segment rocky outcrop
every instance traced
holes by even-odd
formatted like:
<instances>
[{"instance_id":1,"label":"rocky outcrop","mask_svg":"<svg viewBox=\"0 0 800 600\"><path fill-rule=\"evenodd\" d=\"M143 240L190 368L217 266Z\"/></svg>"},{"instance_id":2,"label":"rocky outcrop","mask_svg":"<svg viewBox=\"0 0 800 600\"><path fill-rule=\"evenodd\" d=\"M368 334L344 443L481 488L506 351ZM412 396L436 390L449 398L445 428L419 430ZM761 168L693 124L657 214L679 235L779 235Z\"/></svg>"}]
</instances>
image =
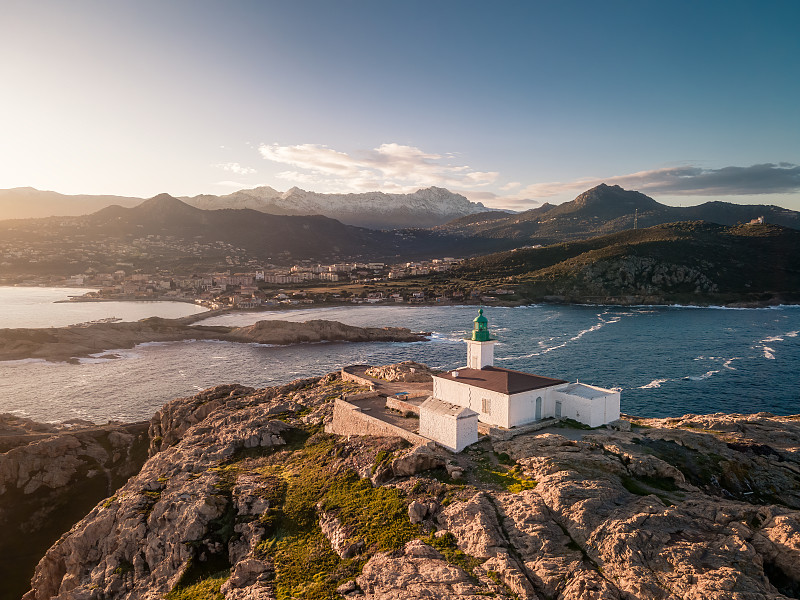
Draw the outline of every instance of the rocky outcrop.
<instances>
[{"instance_id":1,"label":"rocky outcrop","mask_svg":"<svg viewBox=\"0 0 800 600\"><path fill-rule=\"evenodd\" d=\"M267 401L280 396L284 401L277 406L277 412L295 411L304 407L286 396L296 390L315 385L321 378L312 378L296 380L287 385L258 390L236 384L218 386L203 391L194 396L167 403L151 417L149 429L151 456L162 449L172 446L178 442L189 428L201 422L214 411L222 407L235 410L246 404L259 401ZM259 445L258 437L248 432L249 439L246 443L250 447ZM329 377L327 381L332 381L336 377Z\"/></svg>"},{"instance_id":2,"label":"rocky outcrop","mask_svg":"<svg viewBox=\"0 0 800 600\"><path fill-rule=\"evenodd\" d=\"M371 327L358 327L344 324L336 321L316 320L297 322L271 320L269 321L260 321L249 327L233 328L226 340L251 343L278 344L282 345L299 343L331 341L368 342L388 342L392 341L407 342L426 341L425 334L415 333L406 328L392 327L377 328Z\"/></svg>"},{"instance_id":3,"label":"rocky outcrop","mask_svg":"<svg viewBox=\"0 0 800 600\"><path fill-rule=\"evenodd\" d=\"M400 381L403 382L413 382L417 383L430 382L434 371L425 365L412 361L406 361L386 366L372 367L365 371L368 376L392 382Z\"/></svg>"},{"instance_id":4,"label":"rocky outcrop","mask_svg":"<svg viewBox=\"0 0 800 600\"><path fill-rule=\"evenodd\" d=\"M713 264L704 261L703 268L665 262L651 257L628 256L605 260L599 260L583 267L578 275L588 294L600 296L635 295L642 296L665 295L673 293L688 292L699 294L707 294L719 291L718 285L705 274L712 270Z\"/></svg>"},{"instance_id":5,"label":"rocky outcrop","mask_svg":"<svg viewBox=\"0 0 800 600\"><path fill-rule=\"evenodd\" d=\"M251 437L226 437L224 433L245 419L257 434L259 448L286 444L281 434L289 428L283 422L271 418L273 406L245 408L233 417L220 409L201 423L189 429L181 443L161 451L149 460L143 470L120 489L114 497L97 505L71 533L50 549L38 566L33 581L33 590L24 597L28 600L51 598L123 597L132 598L163 595L172 589L189 566L190 559L205 561L216 557L227 563L229 550L236 558L251 551L258 540L258 528L240 527L238 543L228 548L225 529L238 508L244 516L263 507L245 499L252 494L242 486L226 492L225 472L211 468L240 450L245 450ZM209 430L224 435L212 439Z\"/></svg>"},{"instance_id":6,"label":"rocky outcrop","mask_svg":"<svg viewBox=\"0 0 800 600\"><path fill-rule=\"evenodd\" d=\"M797 449L799 421L768 416L715 416L646 421L654 429L588 434L578 443L556 435L523 436L494 446L517 460L538 484L535 489L515 494L477 494L468 502L450 506L439 515L440 526L454 534L462 551L486 560L482 567L494 569L508 586L523 597L531 597L526 581L540 597L579 598L794 598L800 588L796 564L800 564L800 514L794 509L796 489L800 489ZM773 458L745 456L738 448L731 449L728 435L736 434L739 444L759 446L761 435L772 430ZM769 501L740 485L747 481L762 481L772 493ZM702 424L708 430L691 431ZM741 433L753 429L753 438Z\"/></svg>"},{"instance_id":7,"label":"rocky outcrop","mask_svg":"<svg viewBox=\"0 0 800 600\"><path fill-rule=\"evenodd\" d=\"M332 376L264 390L225 385L165 406L150 426L163 439L141 471L112 497L94 507L84 519L50 549L39 564L25 600L82 600L160 598L174 589L189 596L201 589L221 592L226 599L297 597L386 599L447 598L613 599L702 600L788 599L800 595L800 515L796 490L800 489L800 417L776 417L768 414L688 416L676 419L634 419L631 428L525 434L503 442L485 439L456 457L425 445L411 448L397 438L338 437L321 433L333 398L354 391L354 384ZM452 480L451 460L462 474Z\"/></svg>"},{"instance_id":8,"label":"rocky outcrop","mask_svg":"<svg viewBox=\"0 0 800 600\"><path fill-rule=\"evenodd\" d=\"M482 600L490 593L497 598L510 597L503 594L497 596L496 586L482 584L460 567L449 563L440 552L419 540L412 540L398 553L379 554L366 563L361 574L356 580L358 587L369 600L413 600L421 598L449 598L461 600Z\"/></svg>"},{"instance_id":9,"label":"rocky outcrop","mask_svg":"<svg viewBox=\"0 0 800 600\"><path fill-rule=\"evenodd\" d=\"M260 321L248 327L236 327L189 325L187 319L167 319L152 317L137 322L99 323L59 328L29 329L0 329L0 361L35 358L51 361L71 361L112 349L126 349L145 342L163 342L196 339L283 345L324 341L379 342L397 341L404 342L425 341L425 334L414 333L405 328L390 327L382 328L362 328L333 321L315 320L306 322L272 321Z\"/></svg>"},{"instance_id":10,"label":"rocky outcrop","mask_svg":"<svg viewBox=\"0 0 800 600\"><path fill-rule=\"evenodd\" d=\"M110 495L145 463L148 443L146 423L97 426L54 426L6 416L0 435L0 443L9 449L0 455L0 540L0 582L0 599L17 600L22 594L38 560L44 551L100 500Z\"/></svg>"}]
</instances>

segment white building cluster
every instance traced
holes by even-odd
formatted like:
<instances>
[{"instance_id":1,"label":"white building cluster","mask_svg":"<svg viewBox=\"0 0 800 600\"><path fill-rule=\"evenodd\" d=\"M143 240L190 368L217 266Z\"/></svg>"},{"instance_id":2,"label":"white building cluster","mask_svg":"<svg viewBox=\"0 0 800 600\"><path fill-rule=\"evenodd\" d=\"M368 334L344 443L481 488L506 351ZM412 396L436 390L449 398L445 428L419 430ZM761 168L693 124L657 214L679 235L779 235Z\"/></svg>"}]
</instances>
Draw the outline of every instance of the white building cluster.
<instances>
[{"instance_id":1,"label":"white building cluster","mask_svg":"<svg viewBox=\"0 0 800 600\"><path fill-rule=\"evenodd\" d=\"M471 338L467 340L467 366L433 377L433 394L420 407L420 434L457 453L478 439L478 421L492 426L508 429L534 423L547 418L570 418L590 426L595 427L618 420L620 416L620 392L497 367L493 365L495 340L489 335L488 322L481 312L475 320Z\"/></svg>"}]
</instances>

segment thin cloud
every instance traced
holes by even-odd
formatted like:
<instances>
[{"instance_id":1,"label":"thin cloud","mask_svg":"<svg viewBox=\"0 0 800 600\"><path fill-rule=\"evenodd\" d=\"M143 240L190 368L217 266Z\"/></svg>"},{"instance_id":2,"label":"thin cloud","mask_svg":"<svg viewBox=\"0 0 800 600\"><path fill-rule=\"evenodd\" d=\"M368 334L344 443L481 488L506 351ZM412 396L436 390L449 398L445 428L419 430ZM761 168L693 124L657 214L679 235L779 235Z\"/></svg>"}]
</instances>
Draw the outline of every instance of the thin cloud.
<instances>
[{"instance_id":1,"label":"thin cloud","mask_svg":"<svg viewBox=\"0 0 800 600\"><path fill-rule=\"evenodd\" d=\"M285 180L308 185L315 185L340 191L373 191L377 189L395 192L405 192L428 186L455 187L480 187L490 185L496 181L499 173L477 171L466 165L455 165L448 162L453 156L428 153L416 147L391 143L387 143L359 155L353 155L319 144L307 144L284 146L276 144L260 144L259 150L263 158L295 168L277 175Z\"/></svg>"},{"instance_id":2,"label":"thin cloud","mask_svg":"<svg viewBox=\"0 0 800 600\"><path fill-rule=\"evenodd\" d=\"M240 175L246 175L253 174L257 173L257 170L253 168L243 166L236 162L231 162L227 163L222 163L214 165L215 167Z\"/></svg>"},{"instance_id":3,"label":"thin cloud","mask_svg":"<svg viewBox=\"0 0 800 600\"><path fill-rule=\"evenodd\" d=\"M800 191L800 166L783 162L777 164L771 163L759 164L746 167L729 166L718 169L706 169L694 166L670 167L605 178L584 178L568 182L553 182L528 185L513 196L518 197L538 198L555 196L570 192L582 191L603 183L648 193L658 193L671 195L704 196L757 195L788 193Z\"/></svg>"}]
</instances>

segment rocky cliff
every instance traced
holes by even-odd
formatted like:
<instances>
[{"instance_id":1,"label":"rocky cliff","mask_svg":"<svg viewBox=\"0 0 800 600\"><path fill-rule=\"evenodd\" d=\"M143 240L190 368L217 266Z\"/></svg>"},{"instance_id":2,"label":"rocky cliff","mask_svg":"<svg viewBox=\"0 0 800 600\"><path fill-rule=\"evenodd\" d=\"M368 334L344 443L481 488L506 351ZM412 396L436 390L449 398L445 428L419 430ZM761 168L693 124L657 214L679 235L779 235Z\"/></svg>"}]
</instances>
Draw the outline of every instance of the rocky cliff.
<instances>
[{"instance_id":1,"label":"rocky cliff","mask_svg":"<svg viewBox=\"0 0 800 600\"><path fill-rule=\"evenodd\" d=\"M360 389L332 375L263 390L228 385L168 404L150 422L151 456L141 471L111 497L101 501L48 551L37 567L26 600L137 598L335 598L396 599L436 598L627 599L785 599L800 595L800 418L768 415L713 415L654 420L629 418L630 430L582 430L566 428L494 442L487 437L458 456L427 447L410 448L395 438L336 437L322 433L334 397Z\"/></svg>"},{"instance_id":2,"label":"rocky cliff","mask_svg":"<svg viewBox=\"0 0 800 600\"><path fill-rule=\"evenodd\" d=\"M0 538L0 599L16 600L26 591L35 565L50 545L54 542L99 501L110 495L130 477L138 472L146 460L148 443L147 424L127 424L55 426L37 423L9 415L0 415Z\"/></svg>"}]
</instances>

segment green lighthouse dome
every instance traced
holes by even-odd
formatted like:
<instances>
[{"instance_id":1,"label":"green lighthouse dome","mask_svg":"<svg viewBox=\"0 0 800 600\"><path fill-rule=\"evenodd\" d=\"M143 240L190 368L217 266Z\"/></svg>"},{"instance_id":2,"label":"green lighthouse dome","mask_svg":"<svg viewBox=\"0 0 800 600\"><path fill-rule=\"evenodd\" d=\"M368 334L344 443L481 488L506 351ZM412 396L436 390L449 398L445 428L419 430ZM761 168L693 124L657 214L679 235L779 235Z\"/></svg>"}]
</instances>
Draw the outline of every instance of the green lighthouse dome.
<instances>
[{"instance_id":1,"label":"green lighthouse dome","mask_svg":"<svg viewBox=\"0 0 800 600\"><path fill-rule=\"evenodd\" d=\"M492 340L488 328L488 320L483 314L483 310L479 308L479 315L474 320L474 322L471 340L475 341L479 341L483 342Z\"/></svg>"}]
</instances>

